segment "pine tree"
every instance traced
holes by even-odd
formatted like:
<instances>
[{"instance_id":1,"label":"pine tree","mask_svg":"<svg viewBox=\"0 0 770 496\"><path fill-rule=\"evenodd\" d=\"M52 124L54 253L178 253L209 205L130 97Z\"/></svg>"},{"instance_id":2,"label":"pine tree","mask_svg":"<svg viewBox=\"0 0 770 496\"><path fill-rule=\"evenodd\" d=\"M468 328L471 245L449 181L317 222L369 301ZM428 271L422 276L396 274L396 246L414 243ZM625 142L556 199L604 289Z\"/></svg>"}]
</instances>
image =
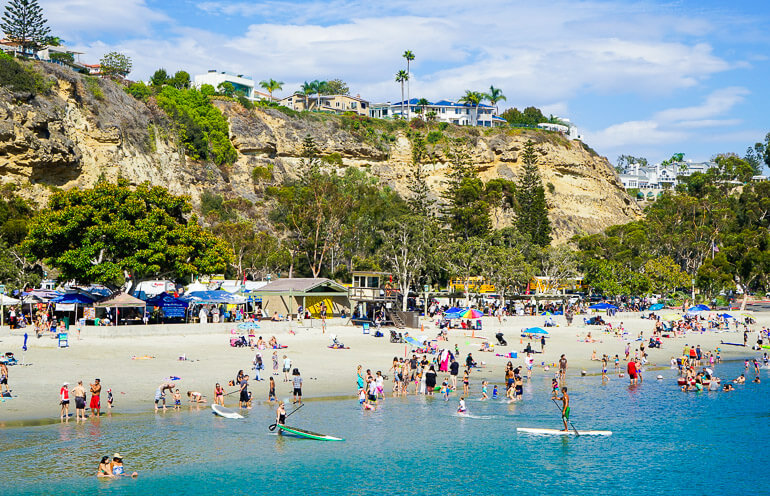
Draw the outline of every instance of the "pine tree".
<instances>
[{"instance_id":1,"label":"pine tree","mask_svg":"<svg viewBox=\"0 0 770 496\"><path fill-rule=\"evenodd\" d=\"M517 185L517 201L518 207L516 224L519 231L529 235L533 243L542 246L548 246L551 241L551 229L545 197L544 189L537 166L538 154L532 141L528 139L521 156L524 165L522 175Z\"/></svg>"},{"instance_id":2,"label":"pine tree","mask_svg":"<svg viewBox=\"0 0 770 496\"><path fill-rule=\"evenodd\" d=\"M422 134L417 133L413 140L412 147L412 154L413 166L412 173L409 179L408 187L411 194L408 203L413 213L424 218L431 215L435 201L430 196L430 189L427 183L426 176L423 168L423 164L426 152L425 142Z\"/></svg>"},{"instance_id":3,"label":"pine tree","mask_svg":"<svg viewBox=\"0 0 770 496\"><path fill-rule=\"evenodd\" d=\"M18 44L26 54L28 50L40 47L44 42L50 31L47 25L47 21L43 16L43 12L37 0L10 0L0 21L0 27L8 39Z\"/></svg>"},{"instance_id":4,"label":"pine tree","mask_svg":"<svg viewBox=\"0 0 770 496\"><path fill-rule=\"evenodd\" d=\"M472 237L485 235L491 227L490 206L484 196L484 182L478 178L476 171L471 162L470 156L464 143L458 140L454 142L451 148L447 153L450 163L447 188L442 195L446 206L444 217L452 232L459 239L466 240Z\"/></svg>"}]
</instances>

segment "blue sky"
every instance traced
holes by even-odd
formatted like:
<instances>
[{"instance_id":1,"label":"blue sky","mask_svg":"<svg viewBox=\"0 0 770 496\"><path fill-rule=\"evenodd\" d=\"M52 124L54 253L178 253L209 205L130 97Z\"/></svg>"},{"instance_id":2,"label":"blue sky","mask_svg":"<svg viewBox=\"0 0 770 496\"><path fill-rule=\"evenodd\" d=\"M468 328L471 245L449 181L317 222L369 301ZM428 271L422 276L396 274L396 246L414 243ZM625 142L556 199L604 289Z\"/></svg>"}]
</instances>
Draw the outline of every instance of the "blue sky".
<instances>
[{"instance_id":1,"label":"blue sky","mask_svg":"<svg viewBox=\"0 0 770 496\"><path fill-rule=\"evenodd\" d=\"M410 49L417 55L412 65L411 97L458 99L466 89L485 90L491 85L501 88L508 99L501 107L533 105L577 123L588 144L613 161L622 152L658 161L680 151L692 160L706 160L718 152L740 152L770 132L768 85L770 78L770 7L765 0L721 1L606 1L432 0L383 2L360 0L303 1L125 0L41 0L53 31L85 54L83 61L96 62L106 51L119 50L133 57L133 79L146 79L157 67L193 73L216 69L285 81L283 95L294 90L305 80L340 78L350 83L352 92L372 101L397 101L401 94L393 75L404 67L403 50Z\"/></svg>"}]
</instances>

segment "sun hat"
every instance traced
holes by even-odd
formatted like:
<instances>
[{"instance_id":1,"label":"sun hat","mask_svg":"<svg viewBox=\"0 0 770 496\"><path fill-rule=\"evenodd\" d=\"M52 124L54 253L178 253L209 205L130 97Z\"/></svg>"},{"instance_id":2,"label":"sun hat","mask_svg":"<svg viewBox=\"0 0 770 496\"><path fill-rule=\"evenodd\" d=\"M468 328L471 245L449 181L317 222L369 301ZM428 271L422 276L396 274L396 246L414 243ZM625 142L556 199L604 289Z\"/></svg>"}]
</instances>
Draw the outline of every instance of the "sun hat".
<instances>
[{"instance_id":1,"label":"sun hat","mask_svg":"<svg viewBox=\"0 0 770 496\"><path fill-rule=\"evenodd\" d=\"M122 456L118 453L114 453L112 457L114 459L122 459Z\"/></svg>"},{"instance_id":2,"label":"sun hat","mask_svg":"<svg viewBox=\"0 0 770 496\"><path fill-rule=\"evenodd\" d=\"M67 386L70 384L68 382L64 382L63 385L63 386Z\"/></svg>"}]
</instances>

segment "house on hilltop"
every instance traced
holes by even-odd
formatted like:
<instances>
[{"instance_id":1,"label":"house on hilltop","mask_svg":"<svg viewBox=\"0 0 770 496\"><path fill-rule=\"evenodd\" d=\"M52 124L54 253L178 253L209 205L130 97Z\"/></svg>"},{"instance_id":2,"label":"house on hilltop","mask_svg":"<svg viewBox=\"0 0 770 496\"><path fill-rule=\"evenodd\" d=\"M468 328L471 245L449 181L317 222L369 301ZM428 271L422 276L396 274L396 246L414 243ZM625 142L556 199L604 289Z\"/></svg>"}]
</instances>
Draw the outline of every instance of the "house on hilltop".
<instances>
[{"instance_id":1,"label":"house on hilltop","mask_svg":"<svg viewBox=\"0 0 770 496\"><path fill-rule=\"evenodd\" d=\"M224 71L210 70L205 74L199 74L194 76L193 81L193 86L199 89L205 84L211 85L218 90L219 86L226 82L232 84L236 92L242 92L247 99L252 100L259 100L259 96L255 94L255 84L251 77L240 74L235 74Z\"/></svg>"},{"instance_id":2,"label":"house on hilltop","mask_svg":"<svg viewBox=\"0 0 770 496\"><path fill-rule=\"evenodd\" d=\"M321 95L320 97L311 95L307 96L300 93L296 93L280 100L280 104L296 111L319 111L339 114L347 112L353 112L365 116L369 115L369 102L363 99L358 95L354 97L347 95Z\"/></svg>"},{"instance_id":3,"label":"house on hilltop","mask_svg":"<svg viewBox=\"0 0 770 496\"><path fill-rule=\"evenodd\" d=\"M405 118L409 119L421 116L426 119L466 126L473 125L484 127L494 127L507 124L506 120L497 115L495 107L480 103L477 108L469 104L443 100L435 102L430 102L426 105L420 105L420 100L416 98L411 99L403 101L403 111L401 101L393 103L389 102L372 104L369 113L370 117L381 119ZM472 122L474 114L476 114L477 123Z\"/></svg>"}]
</instances>

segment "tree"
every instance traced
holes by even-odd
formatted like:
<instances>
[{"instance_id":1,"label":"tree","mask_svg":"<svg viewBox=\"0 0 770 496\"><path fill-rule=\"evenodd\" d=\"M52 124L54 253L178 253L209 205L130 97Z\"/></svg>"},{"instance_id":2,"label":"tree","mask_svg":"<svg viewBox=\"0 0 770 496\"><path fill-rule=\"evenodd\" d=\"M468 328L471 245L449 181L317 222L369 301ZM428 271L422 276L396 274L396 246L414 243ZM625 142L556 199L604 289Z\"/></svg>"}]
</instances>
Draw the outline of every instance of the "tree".
<instances>
[{"instance_id":1,"label":"tree","mask_svg":"<svg viewBox=\"0 0 770 496\"><path fill-rule=\"evenodd\" d=\"M413 139L412 148L412 170L409 180L408 186L410 193L408 203L413 214L426 220L432 213L435 202L431 197L431 191L426 179L426 175L422 166L426 151L423 135L418 133Z\"/></svg>"},{"instance_id":2,"label":"tree","mask_svg":"<svg viewBox=\"0 0 770 496\"><path fill-rule=\"evenodd\" d=\"M135 282L145 278L182 277L223 272L233 256L227 245L201 227L194 216L187 218L192 210L188 198L172 195L167 189L143 183L134 189L130 188L127 180L120 178L116 184L100 181L91 189L75 189L54 193L50 199L48 207L32 220L28 237L21 246L29 256L57 269L62 280L73 280L81 284L98 283L115 286L122 285L126 277Z\"/></svg>"},{"instance_id":3,"label":"tree","mask_svg":"<svg viewBox=\"0 0 770 496\"><path fill-rule=\"evenodd\" d=\"M327 81L324 87L323 92L324 95L349 95L350 91L349 86L342 80L338 78Z\"/></svg>"},{"instance_id":4,"label":"tree","mask_svg":"<svg viewBox=\"0 0 770 496\"><path fill-rule=\"evenodd\" d=\"M404 83L409 80L409 74L405 71L401 70L396 74L395 81L401 84L401 119L406 119L404 111Z\"/></svg>"},{"instance_id":5,"label":"tree","mask_svg":"<svg viewBox=\"0 0 770 496\"><path fill-rule=\"evenodd\" d=\"M312 90L312 94L317 94L316 106L316 110L320 110L321 104L321 96L324 92L326 88L327 82L325 81L315 80L310 83Z\"/></svg>"},{"instance_id":6,"label":"tree","mask_svg":"<svg viewBox=\"0 0 770 496\"><path fill-rule=\"evenodd\" d=\"M488 93L485 94L485 98L495 107L495 113L499 115L498 102L501 101L506 101L507 99L499 88L496 88L492 85L491 85Z\"/></svg>"},{"instance_id":7,"label":"tree","mask_svg":"<svg viewBox=\"0 0 770 496\"><path fill-rule=\"evenodd\" d=\"M476 276L480 269L481 256L488 246L482 237L471 237L466 239L461 239L448 243L440 253L441 260L446 268L447 273L452 277L458 277L464 281L464 294L467 296L469 292L469 284L470 278Z\"/></svg>"},{"instance_id":8,"label":"tree","mask_svg":"<svg viewBox=\"0 0 770 496\"><path fill-rule=\"evenodd\" d=\"M100 69L103 75L107 77L112 77L117 76L124 78L132 71L132 62L131 58L121 53L112 51L106 54L100 60Z\"/></svg>"},{"instance_id":9,"label":"tree","mask_svg":"<svg viewBox=\"0 0 770 496\"><path fill-rule=\"evenodd\" d=\"M411 77L410 66L411 61L415 59L414 53L410 50L406 50L401 56L406 59L407 63L407 68L406 72L407 78L406 77L407 87L407 100L410 100L410 90L409 81ZM409 118L409 115L406 116ZM402 98L403 101L403 95Z\"/></svg>"},{"instance_id":10,"label":"tree","mask_svg":"<svg viewBox=\"0 0 770 496\"><path fill-rule=\"evenodd\" d=\"M678 288L689 287L691 280L690 276L682 270L680 266L669 256L662 256L664 257L653 258L647 261L643 268L644 273L648 278L650 282L650 291L662 294L670 294Z\"/></svg>"},{"instance_id":11,"label":"tree","mask_svg":"<svg viewBox=\"0 0 770 496\"><path fill-rule=\"evenodd\" d=\"M309 110L308 100L309 96L310 96L314 93L315 89L313 82L309 83L306 80L301 86L300 91L304 98L305 105L304 106L305 110Z\"/></svg>"},{"instance_id":12,"label":"tree","mask_svg":"<svg viewBox=\"0 0 770 496\"><path fill-rule=\"evenodd\" d=\"M617 158L615 169L618 174L624 173L633 167L638 165L640 167L648 167L648 160L643 157L637 157L630 155L621 155Z\"/></svg>"},{"instance_id":13,"label":"tree","mask_svg":"<svg viewBox=\"0 0 770 496\"><path fill-rule=\"evenodd\" d=\"M476 91L466 90L465 94L459 99L459 101L471 106L473 111L473 117L471 125L478 126L478 106L484 97L483 93L478 92Z\"/></svg>"},{"instance_id":14,"label":"tree","mask_svg":"<svg viewBox=\"0 0 770 496\"><path fill-rule=\"evenodd\" d=\"M189 73L185 71L181 70L175 73L173 78L169 82L174 88L179 89L188 89L191 84L191 78Z\"/></svg>"},{"instance_id":15,"label":"tree","mask_svg":"<svg viewBox=\"0 0 770 496\"><path fill-rule=\"evenodd\" d=\"M501 304L504 304L506 295L521 291L531 279L534 274L533 268L528 262L522 250L517 246L507 246L503 244L495 244L491 241L490 244L480 257L480 274L494 286L496 291L500 296Z\"/></svg>"},{"instance_id":16,"label":"tree","mask_svg":"<svg viewBox=\"0 0 770 496\"><path fill-rule=\"evenodd\" d=\"M551 243L551 230L544 190L537 166L538 154L532 141L528 140L521 155L523 166L522 174L517 185L517 214L516 225L521 232L530 236L534 243L541 246L545 246Z\"/></svg>"},{"instance_id":17,"label":"tree","mask_svg":"<svg viewBox=\"0 0 770 496\"><path fill-rule=\"evenodd\" d=\"M225 81L226 82L220 83L217 87L218 91L225 96L229 97L233 97L235 94L235 88L233 84L229 82Z\"/></svg>"},{"instance_id":18,"label":"tree","mask_svg":"<svg viewBox=\"0 0 770 496\"><path fill-rule=\"evenodd\" d=\"M281 90L284 83L281 81L277 81L273 79L265 80L260 82L260 87L268 91L271 101L273 101L273 91Z\"/></svg>"},{"instance_id":19,"label":"tree","mask_svg":"<svg viewBox=\"0 0 770 496\"><path fill-rule=\"evenodd\" d=\"M546 122L549 120L543 115L541 110L535 107L528 107L521 111L514 107L508 109L501 114L501 117L505 118L511 125L522 125L532 127L536 126L539 123Z\"/></svg>"},{"instance_id":20,"label":"tree","mask_svg":"<svg viewBox=\"0 0 770 496\"><path fill-rule=\"evenodd\" d=\"M445 205L444 217L454 237L465 240L477 236L485 235L491 227L490 206L484 195L484 184L477 176L475 169L471 164L465 144L459 141L455 141L447 154L450 162L447 186L442 195Z\"/></svg>"},{"instance_id":21,"label":"tree","mask_svg":"<svg viewBox=\"0 0 770 496\"><path fill-rule=\"evenodd\" d=\"M43 12L37 0L10 0L0 21L0 28L9 40L17 44L27 55L31 50L35 50L44 45L50 30L47 25L47 21L43 16Z\"/></svg>"},{"instance_id":22,"label":"tree","mask_svg":"<svg viewBox=\"0 0 770 496\"><path fill-rule=\"evenodd\" d=\"M166 70L162 68L157 69L150 79L150 84L153 86L158 87L162 86L167 83L169 79L168 74Z\"/></svg>"},{"instance_id":23,"label":"tree","mask_svg":"<svg viewBox=\"0 0 770 496\"><path fill-rule=\"evenodd\" d=\"M425 119L426 119L425 113L427 108L430 104L430 102L425 98L420 98L417 103L420 113L424 120Z\"/></svg>"},{"instance_id":24,"label":"tree","mask_svg":"<svg viewBox=\"0 0 770 496\"><path fill-rule=\"evenodd\" d=\"M540 275L546 279L548 285L554 292L559 288L565 285L577 276L577 253L565 245L560 245L555 247L547 246L543 247L540 252L540 264L539 262Z\"/></svg>"}]
</instances>

